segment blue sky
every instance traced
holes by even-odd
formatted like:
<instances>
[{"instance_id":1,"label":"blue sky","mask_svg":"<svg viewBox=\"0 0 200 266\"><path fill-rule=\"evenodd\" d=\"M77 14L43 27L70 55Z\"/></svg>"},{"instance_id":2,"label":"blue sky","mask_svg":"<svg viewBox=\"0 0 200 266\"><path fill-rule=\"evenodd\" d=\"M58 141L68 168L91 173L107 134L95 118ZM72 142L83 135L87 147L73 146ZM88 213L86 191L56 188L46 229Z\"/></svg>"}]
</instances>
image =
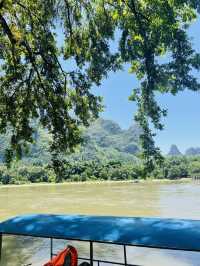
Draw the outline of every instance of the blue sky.
<instances>
[{"instance_id":1,"label":"blue sky","mask_svg":"<svg viewBox=\"0 0 200 266\"><path fill-rule=\"evenodd\" d=\"M168 117L164 120L165 128L162 132L157 132L156 143L161 149L163 153L167 153L171 144L176 144L182 153L188 148L193 146L195 147L200 146L200 92L184 91L175 96L169 95L162 95L158 97L158 102L164 107L168 109ZM134 113L137 111L136 103L128 101L128 97L131 93L132 89L137 86L137 81L134 76L128 73L128 70L126 66L125 70L115 73L110 73L107 79L102 82L102 85L94 90L95 93L104 97L105 111L100 115L104 118L111 119L117 122L123 128L128 128L133 122ZM200 53L200 20L194 23L189 32L194 44L194 46Z\"/></svg>"}]
</instances>

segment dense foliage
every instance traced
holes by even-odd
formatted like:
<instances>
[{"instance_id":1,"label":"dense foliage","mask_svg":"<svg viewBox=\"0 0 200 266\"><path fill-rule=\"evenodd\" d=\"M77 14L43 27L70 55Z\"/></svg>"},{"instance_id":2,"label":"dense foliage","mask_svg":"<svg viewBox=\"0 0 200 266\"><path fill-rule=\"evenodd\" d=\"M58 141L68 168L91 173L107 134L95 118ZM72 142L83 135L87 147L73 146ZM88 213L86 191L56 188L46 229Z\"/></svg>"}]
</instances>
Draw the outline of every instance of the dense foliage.
<instances>
[{"instance_id":1,"label":"dense foliage","mask_svg":"<svg viewBox=\"0 0 200 266\"><path fill-rule=\"evenodd\" d=\"M22 160L17 162L13 163L11 168L7 169L3 158L4 152L9 144L9 135L1 135L0 140L0 183L5 184L18 184L27 183L76 181L101 180L138 180L147 178L168 179L176 179L186 177L200 177L200 157L196 156L181 156L179 152L177 156L170 156L166 157L162 166L157 165L153 171L147 175L141 160L138 156L139 149L138 145L141 129L135 124L126 130L122 130L117 123L109 120L99 119L88 128L83 130L84 143L73 155L63 156L56 163L57 168L55 173L55 161L52 165L51 158L48 147L52 137L45 130L39 127L35 134L36 143L30 146L28 154L23 154Z\"/></svg>"},{"instance_id":2,"label":"dense foliage","mask_svg":"<svg viewBox=\"0 0 200 266\"><path fill-rule=\"evenodd\" d=\"M68 182L72 181L76 182L81 181L93 181L112 180L116 181L125 180L141 180L146 178L146 177L143 165L137 162L130 162L112 161L102 162L91 160L89 161L66 161L62 163L59 175L56 175L51 166L46 164L41 165L39 164L35 164L21 163L13 164L12 168L7 169L5 165L0 165L0 184L19 184L28 183L51 182ZM174 180L182 178L195 177L200 178L200 157L170 157L165 159L164 163L162 167L156 167L149 177L151 179L169 179Z\"/></svg>"},{"instance_id":3,"label":"dense foliage","mask_svg":"<svg viewBox=\"0 0 200 266\"><path fill-rule=\"evenodd\" d=\"M133 125L126 130L122 130L118 124L110 120L98 119L90 125L90 127L82 129L83 142L81 146L77 147L76 151L72 154L63 154L59 157L63 159L74 160L87 160L106 161L110 160L129 161L135 161L135 156L139 151L138 140L139 142L139 136L141 131L137 124ZM37 129L35 124L35 133L34 135L35 143L29 146L28 152L22 154L22 162L28 162L29 164L38 163L42 164L49 163L51 159L51 153L49 152L49 148L51 141L51 136L48 132L41 127L37 127ZM0 162L5 162L5 158L4 154L9 145L10 134L0 135Z\"/></svg>"},{"instance_id":4,"label":"dense foliage","mask_svg":"<svg viewBox=\"0 0 200 266\"><path fill-rule=\"evenodd\" d=\"M109 52L108 40L112 34L112 28L107 29L109 23L102 22L95 12L92 1L80 1L50 0L43 1L39 0L0 0L0 7L0 129L0 133L4 133L10 130L11 134L10 142L12 147L5 152L8 163L16 155L19 159L26 149L27 143L34 142L34 127L31 120L36 119L52 134L51 152L55 155L62 151L71 152L77 144L81 142L80 124L87 126L92 118L97 118L101 107L101 99L90 92L91 85L99 85L102 78L110 70L115 69L115 57ZM65 62L64 66L61 62Z\"/></svg>"},{"instance_id":5,"label":"dense foliage","mask_svg":"<svg viewBox=\"0 0 200 266\"><path fill-rule=\"evenodd\" d=\"M8 163L14 155L20 158L27 148L27 142L34 142L34 128L30 121L37 119L52 135L51 149L56 170L57 155L60 151L71 152L77 144L81 142L80 124L87 126L92 118L96 118L101 110L101 99L93 95L90 90L93 85L100 85L101 80L111 70L116 70L127 63L131 64L130 72L134 74L140 82L140 86L133 90L130 100L137 101L138 111L135 117L142 129L141 140L142 153L141 157L145 163L146 175L154 169L155 163L163 161L158 148L154 144L152 131L149 125L154 125L155 129L163 129L161 118L166 115L166 110L162 110L156 101L155 96L156 92L164 93L168 92L175 94L185 89L200 90L200 85L197 78L192 74L194 70L200 70L200 56L193 48L187 32L187 28L197 16L200 9L200 0L90 0L44 0L0 0L0 133L10 130L11 134L10 141L12 147L5 152ZM115 38L116 30L118 34L118 48L116 53L112 54L109 43ZM167 60L162 60L163 55L167 56Z\"/></svg>"},{"instance_id":6,"label":"dense foliage","mask_svg":"<svg viewBox=\"0 0 200 266\"><path fill-rule=\"evenodd\" d=\"M140 86L134 89L130 99L137 102L138 107L138 111L135 117L143 130L141 135L142 157L146 167L147 175L154 167L155 163L162 162L162 157L158 148L155 147L153 138L154 134L151 129L152 124L157 131L163 129L162 121L162 116L166 116L166 110L162 110L156 100L155 93L171 93L175 95L180 91L187 89L196 91L200 89L200 85L197 78L193 74L193 70L200 70L200 56L193 48L187 32L188 27L197 16L197 13L200 9L200 1L191 0L183 1L177 0L128 0L106 1L101 2L108 2L113 18L121 31L119 51L121 56L122 62L131 64L130 72L134 74L140 82Z\"/></svg>"}]
</instances>

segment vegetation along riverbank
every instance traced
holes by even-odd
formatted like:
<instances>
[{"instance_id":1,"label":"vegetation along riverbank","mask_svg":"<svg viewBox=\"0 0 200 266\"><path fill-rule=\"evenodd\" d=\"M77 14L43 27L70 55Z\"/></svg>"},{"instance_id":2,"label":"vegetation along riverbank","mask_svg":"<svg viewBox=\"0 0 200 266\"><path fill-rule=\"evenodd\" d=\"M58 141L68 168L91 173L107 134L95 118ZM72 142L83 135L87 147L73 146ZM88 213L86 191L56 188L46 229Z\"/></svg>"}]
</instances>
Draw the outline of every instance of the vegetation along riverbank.
<instances>
[{"instance_id":1,"label":"vegetation along riverbank","mask_svg":"<svg viewBox=\"0 0 200 266\"><path fill-rule=\"evenodd\" d=\"M0 165L0 184L17 184L36 183L71 182L100 181L137 181L146 179L144 178L142 165L138 163L128 163L117 161L109 161L100 163L96 161L66 161L62 166L59 176L56 176L50 165L46 164L41 165L39 164L27 164L20 162L13 164L12 168L7 168L4 164ZM200 157L170 157L165 159L164 165L161 168L157 167L148 179L174 180L193 177L200 176Z\"/></svg>"},{"instance_id":2,"label":"vegetation along riverbank","mask_svg":"<svg viewBox=\"0 0 200 266\"><path fill-rule=\"evenodd\" d=\"M52 165L51 156L48 149L51 138L47 131L37 127L35 133L35 143L29 147L28 153L24 154L22 160L11 163L11 168L7 168L4 162L4 154L9 141L9 135L1 135L0 152L0 184L15 184L38 183L70 182L95 181L120 181L135 180L135 181L147 179L165 179L174 180L183 178L200 177L200 156L187 154L183 155L179 153L170 152L170 156L166 156L163 166L158 165L150 175L146 176L142 163L138 155L140 150L139 145L139 136L141 132L140 127L136 124L125 130L121 129L117 123L109 120L99 119L88 128L83 131L84 142L76 152L69 155L63 154L61 157L62 163L54 161L54 165ZM57 167L56 175L54 170Z\"/></svg>"}]
</instances>

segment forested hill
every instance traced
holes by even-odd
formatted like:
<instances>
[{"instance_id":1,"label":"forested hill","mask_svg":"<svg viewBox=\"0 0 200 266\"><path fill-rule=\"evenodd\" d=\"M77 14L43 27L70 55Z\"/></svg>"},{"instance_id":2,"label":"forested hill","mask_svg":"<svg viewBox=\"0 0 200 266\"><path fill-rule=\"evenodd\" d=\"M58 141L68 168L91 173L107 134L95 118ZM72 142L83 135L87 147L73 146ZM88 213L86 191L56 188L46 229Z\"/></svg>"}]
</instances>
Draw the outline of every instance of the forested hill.
<instances>
[{"instance_id":1,"label":"forested hill","mask_svg":"<svg viewBox=\"0 0 200 266\"><path fill-rule=\"evenodd\" d=\"M53 171L53 167L48 149L51 138L47 131L38 127L34 135L36 142L30 146L29 153L25 155L21 161L12 163L11 168L6 168L5 164L0 164L0 184L15 184L43 182L81 181L94 180L129 180L146 178L143 166L141 162L136 155L139 150L139 137L141 130L136 124L125 130L121 129L118 124L110 120L98 119L88 128L83 129L84 142L82 146L78 147L76 152L71 155L63 155L64 160L57 172ZM200 176L200 157L196 156L182 156L176 146L172 145L170 156L167 155L162 166L157 165L156 169L147 177L160 179L164 178L171 179ZM0 137L0 152L1 160L3 162L4 152L9 142L9 134Z\"/></svg>"},{"instance_id":2,"label":"forested hill","mask_svg":"<svg viewBox=\"0 0 200 266\"><path fill-rule=\"evenodd\" d=\"M90 127L83 130L84 141L82 146L78 148L76 153L68 157L67 155L68 159L83 160L112 160L131 161L135 160L135 155L139 150L138 146L139 136L141 132L140 128L136 124L132 125L129 129L125 130L121 129L118 124L110 120L99 119L92 123ZM36 132L34 137L36 141L35 144L30 146L28 154L23 156L23 160L31 162L38 162L45 163L50 160L50 155L48 151L48 144L51 139L50 135L44 129L38 128ZM5 150L8 146L9 142L9 134L0 136L0 160L3 161Z\"/></svg>"},{"instance_id":3,"label":"forested hill","mask_svg":"<svg viewBox=\"0 0 200 266\"><path fill-rule=\"evenodd\" d=\"M85 159L89 158L90 159L94 159L94 157L98 157L100 159L109 159L132 160L136 157L134 156L139 150L138 146L139 138L140 133L141 135L141 131L136 124L131 127L127 130L122 130L118 124L110 120L99 119L93 123L89 128L85 130L84 135L85 143L81 149L81 153Z\"/></svg>"}]
</instances>

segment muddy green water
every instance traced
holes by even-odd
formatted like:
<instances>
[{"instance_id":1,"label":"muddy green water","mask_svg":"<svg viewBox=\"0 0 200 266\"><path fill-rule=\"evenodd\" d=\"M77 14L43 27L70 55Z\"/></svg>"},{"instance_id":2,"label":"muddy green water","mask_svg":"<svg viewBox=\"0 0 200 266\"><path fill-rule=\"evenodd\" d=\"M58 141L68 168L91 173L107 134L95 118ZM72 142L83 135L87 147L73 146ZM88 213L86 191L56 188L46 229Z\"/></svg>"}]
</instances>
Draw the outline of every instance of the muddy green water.
<instances>
[{"instance_id":1,"label":"muddy green water","mask_svg":"<svg viewBox=\"0 0 200 266\"><path fill-rule=\"evenodd\" d=\"M21 214L44 213L69 214L85 214L106 215L129 216L164 217L200 219L200 183L196 182L187 183L173 183L147 183L143 184L127 183L77 184L47 185L36 186L0 187L0 220ZM3 243L3 256L0 265L5 266L20 266L29 264L35 266L42 266L49 258L49 242L45 240L17 237L7 237ZM128 248L128 263L137 264L147 266L168 266L196 266L200 265L200 254L189 252L182 252L162 251L150 249L138 248ZM95 249L96 257L121 261L121 247L112 247L98 244ZM88 255L88 248L87 244L72 243L79 248L80 255ZM64 246L66 242L60 241L55 242L55 249L58 250Z\"/></svg>"}]
</instances>

